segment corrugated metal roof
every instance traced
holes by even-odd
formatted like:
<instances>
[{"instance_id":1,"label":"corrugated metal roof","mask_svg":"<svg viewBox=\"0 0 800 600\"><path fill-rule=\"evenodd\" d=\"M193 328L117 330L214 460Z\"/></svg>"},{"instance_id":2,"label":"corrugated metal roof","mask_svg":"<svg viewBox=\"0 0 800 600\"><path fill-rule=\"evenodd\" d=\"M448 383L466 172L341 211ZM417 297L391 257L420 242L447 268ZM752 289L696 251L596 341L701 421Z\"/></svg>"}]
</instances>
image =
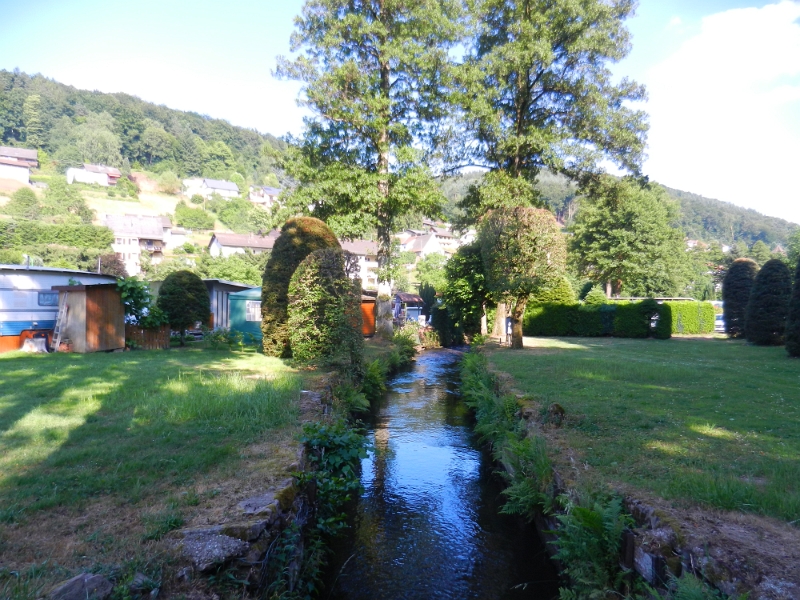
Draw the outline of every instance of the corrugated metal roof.
<instances>
[{"instance_id":1,"label":"corrugated metal roof","mask_svg":"<svg viewBox=\"0 0 800 600\"><path fill-rule=\"evenodd\" d=\"M22 265L0 264L0 271L27 271L48 273L61 273L85 275L90 275L103 278L112 283L117 279L113 276L95 273L87 271L76 270L53 267L28 266Z\"/></svg>"},{"instance_id":2,"label":"corrugated metal roof","mask_svg":"<svg viewBox=\"0 0 800 600\"><path fill-rule=\"evenodd\" d=\"M232 293L229 295L229 299L238 300L261 300L262 287L253 287L253 288L246 290L238 292Z\"/></svg>"}]
</instances>

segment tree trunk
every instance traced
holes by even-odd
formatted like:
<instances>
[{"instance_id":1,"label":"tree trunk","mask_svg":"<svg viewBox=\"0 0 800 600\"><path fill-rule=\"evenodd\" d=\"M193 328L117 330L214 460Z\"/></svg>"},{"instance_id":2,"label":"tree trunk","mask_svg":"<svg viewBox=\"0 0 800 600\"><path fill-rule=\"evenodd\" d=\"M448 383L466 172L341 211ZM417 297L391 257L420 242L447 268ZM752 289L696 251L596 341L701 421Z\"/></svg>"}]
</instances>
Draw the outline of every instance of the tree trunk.
<instances>
[{"instance_id":1,"label":"tree trunk","mask_svg":"<svg viewBox=\"0 0 800 600\"><path fill-rule=\"evenodd\" d=\"M523 318L528 298L517 300L512 311L512 330L511 349L523 349L523 333L522 326Z\"/></svg>"},{"instance_id":2,"label":"tree trunk","mask_svg":"<svg viewBox=\"0 0 800 600\"><path fill-rule=\"evenodd\" d=\"M484 336L488 335L488 327L486 309L486 305L484 302L482 305L482 311L480 323L480 334Z\"/></svg>"},{"instance_id":3,"label":"tree trunk","mask_svg":"<svg viewBox=\"0 0 800 600\"><path fill-rule=\"evenodd\" d=\"M506 334L506 329L505 322L507 314L506 313L506 304L501 302L497 304L497 308L492 335L494 337L498 337L502 343Z\"/></svg>"},{"instance_id":4,"label":"tree trunk","mask_svg":"<svg viewBox=\"0 0 800 600\"><path fill-rule=\"evenodd\" d=\"M180 346L183 347L185 346L185 329L181 328L180 333Z\"/></svg>"},{"instance_id":5,"label":"tree trunk","mask_svg":"<svg viewBox=\"0 0 800 600\"><path fill-rule=\"evenodd\" d=\"M392 261L391 252L391 244L392 224L391 215L388 210L384 208L388 203L389 189L389 136L388 132L389 120L389 104L388 101L382 129L379 134L377 148L378 152L377 163L377 170L380 177L378 183L379 193L383 200L380 204L377 211L378 263L378 298L376 304L376 333L382 337L391 337L393 333L392 318L390 269ZM390 96L391 87L390 78L390 64L385 60L380 63L381 95L388 100ZM379 6L383 11L383 2Z\"/></svg>"},{"instance_id":6,"label":"tree trunk","mask_svg":"<svg viewBox=\"0 0 800 600\"><path fill-rule=\"evenodd\" d=\"M606 297L611 299L612 295L612 285L610 280L606 282Z\"/></svg>"}]
</instances>

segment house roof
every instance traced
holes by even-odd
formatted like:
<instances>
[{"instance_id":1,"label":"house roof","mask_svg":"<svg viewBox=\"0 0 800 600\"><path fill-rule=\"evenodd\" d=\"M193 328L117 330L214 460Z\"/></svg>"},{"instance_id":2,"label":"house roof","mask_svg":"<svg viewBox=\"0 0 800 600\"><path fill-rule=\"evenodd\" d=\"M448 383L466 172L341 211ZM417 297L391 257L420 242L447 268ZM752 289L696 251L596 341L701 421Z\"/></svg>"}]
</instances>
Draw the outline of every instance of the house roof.
<instances>
[{"instance_id":1,"label":"house roof","mask_svg":"<svg viewBox=\"0 0 800 600\"><path fill-rule=\"evenodd\" d=\"M162 217L158 216L126 215L105 215L104 224L112 230L115 235L136 237L146 239L163 240L163 226Z\"/></svg>"},{"instance_id":2,"label":"house roof","mask_svg":"<svg viewBox=\"0 0 800 600\"><path fill-rule=\"evenodd\" d=\"M418 295L409 293L399 292L395 294L396 299L403 303L419 303L424 304L424 300Z\"/></svg>"},{"instance_id":3,"label":"house roof","mask_svg":"<svg viewBox=\"0 0 800 600\"><path fill-rule=\"evenodd\" d=\"M103 165L83 164L84 170L92 173L96 173L105 174L114 177L121 177L121 172L116 168Z\"/></svg>"},{"instance_id":4,"label":"house roof","mask_svg":"<svg viewBox=\"0 0 800 600\"><path fill-rule=\"evenodd\" d=\"M161 216L160 218L161 220L162 228L171 228L172 226L171 219L167 216Z\"/></svg>"},{"instance_id":5,"label":"house roof","mask_svg":"<svg viewBox=\"0 0 800 600\"><path fill-rule=\"evenodd\" d=\"M238 186L234 183L226 180L222 180L210 179L207 178L203 180L205 186L211 189L216 189L228 191L239 192Z\"/></svg>"},{"instance_id":6,"label":"house roof","mask_svg":"<svg viewBox=\"0 0 800 600\"><path fill-rule=\"evenodd\" d=\"M411 246L408 249L408 251L415 252L419 252L423 250L428 243L434 236L434 234L426 234L428 235L423 235L413 238Z\"/></svg>"},{"instance_id":7,"label":"house roof","mask_svg":"<svg viewBox=\"0 0 800 600\"><path fill-rule=\"evenodd\" d=\"M376 242L367 240L355 240L351 241L339 241L342 249L356 255L364 256L371 255L376 255L378 248Z\"/></svg>"},{"instance_id":8,"label":"house roof","mask_svg":"<svg viewBox=\"0 0 800 600\"><path fill-rule=\"evenodd\" d=\"M282 190L280 188L268 187L266 186L261 188L264 192L266 195L275 196L279 195L280 194Z\"/></svg>"},{"instance_id":9,"label":"house roof","mask_svg":"<svg viewBox=\"0 0 800 600\"><path fill-rule=\"evenodd\" d=\"M0 155L0 164L21 168L29 169L28 163L18 161L13 158L8 158Z\"/></svg>"},{"instance_id":10,"label":"house roof","mask_svg":"<svg viewBox=\"0 0 800 600\"><path fill-rule=\"evenodd\" d=\"M0 147L0 156L21 159L38 161L38 153L36 149L19 148L9 147Z\"/></svg>"},{"instance_id":11,"label":"house roof","mask_svg":"<svg viewBox=\"0 0 800 600\"><path fill-rule=\"evenodd\" d=\"M262 236L251 234L219 233L214 233L209 244L209 247L215 238L221 246L260 249L272 249L277 238L281 233L277 230L271 230L267 236Z\"/></svg>"}]
</instances>

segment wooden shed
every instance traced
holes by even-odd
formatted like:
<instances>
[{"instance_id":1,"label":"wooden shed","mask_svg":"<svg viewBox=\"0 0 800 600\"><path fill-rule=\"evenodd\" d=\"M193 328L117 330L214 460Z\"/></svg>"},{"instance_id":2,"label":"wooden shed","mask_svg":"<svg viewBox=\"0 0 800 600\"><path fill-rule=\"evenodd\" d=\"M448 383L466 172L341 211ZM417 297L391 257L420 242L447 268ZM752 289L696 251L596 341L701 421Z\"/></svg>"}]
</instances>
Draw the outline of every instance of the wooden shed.
<instances>
[{"instance_id":1,"label":"wooden shed","mask_svg":"<svg viewBox=\"0 0 800 600\"><path fill-rule=\"evenodd\" d=\"M125 317L121 294L115 284L61 286L53 286L52 289L60 294L59 303L66 302L67 310L61 330L62 342L70 340L72 352L85 353L123 349L125 345Z\"/></svg>"},{"instance_id":2,"label":"wooden shed","mask_svg":"<svg viewBox=\"0 0 800 600\"><path fill-rule=\"evenodd\" d=\"M376 302L376 297L368 295L361 295L361 302L362 324L362 334L365 336L371 336L375 334L376 330L376 316L375 312Z\"/></svg>"}]
</instances>

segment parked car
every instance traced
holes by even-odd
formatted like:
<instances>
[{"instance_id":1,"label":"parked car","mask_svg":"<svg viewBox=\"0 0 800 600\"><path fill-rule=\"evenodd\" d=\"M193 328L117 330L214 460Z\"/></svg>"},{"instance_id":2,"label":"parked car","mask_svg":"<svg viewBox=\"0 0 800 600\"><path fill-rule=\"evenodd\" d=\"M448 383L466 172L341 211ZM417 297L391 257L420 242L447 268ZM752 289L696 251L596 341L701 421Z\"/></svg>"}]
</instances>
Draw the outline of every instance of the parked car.
<instances>
[{"instance_id":1,"label":"parked car","mask_svg":"<svg viewBox=\"0 0 800 600\"><path fill-rule=\"evenodd\" d=\"M725 324L723 314L715 314L715 321L714 332L720 332L725 333Z\"/></svg>"}]
</instances>

